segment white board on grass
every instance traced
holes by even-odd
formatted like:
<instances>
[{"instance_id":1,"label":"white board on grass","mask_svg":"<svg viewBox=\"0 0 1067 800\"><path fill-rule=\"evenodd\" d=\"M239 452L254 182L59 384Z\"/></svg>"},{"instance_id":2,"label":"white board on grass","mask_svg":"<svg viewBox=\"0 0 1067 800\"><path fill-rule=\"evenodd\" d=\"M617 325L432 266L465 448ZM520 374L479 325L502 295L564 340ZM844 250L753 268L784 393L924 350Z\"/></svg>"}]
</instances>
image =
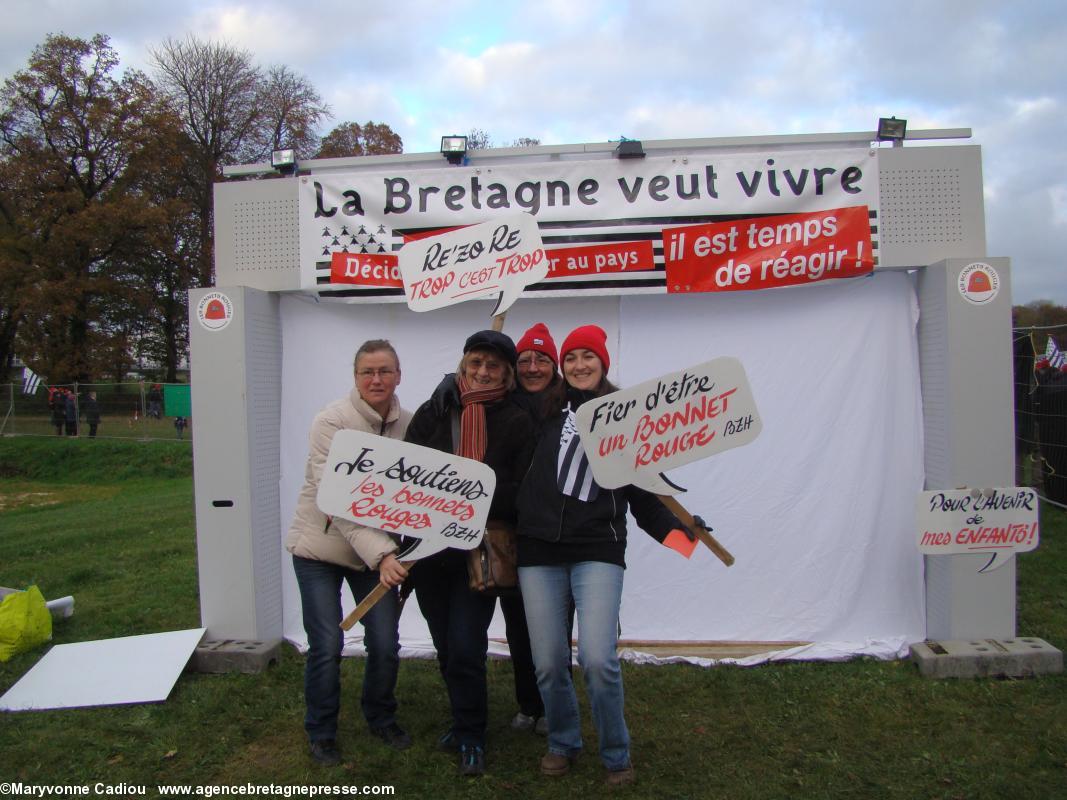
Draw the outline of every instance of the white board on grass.
<instances>
[{"instance_id":1,"label":"white board on grass","mask_svg":"<svg viewBox=\"0 0 1067 800\"><path fill-rule=\"evenodd\" d=\"M165 701L205 632L205 628L143 635L60 645L55 646L28 672L0 698L0 710L17 711L115 705Z\"/></svg>"}]
</instances>

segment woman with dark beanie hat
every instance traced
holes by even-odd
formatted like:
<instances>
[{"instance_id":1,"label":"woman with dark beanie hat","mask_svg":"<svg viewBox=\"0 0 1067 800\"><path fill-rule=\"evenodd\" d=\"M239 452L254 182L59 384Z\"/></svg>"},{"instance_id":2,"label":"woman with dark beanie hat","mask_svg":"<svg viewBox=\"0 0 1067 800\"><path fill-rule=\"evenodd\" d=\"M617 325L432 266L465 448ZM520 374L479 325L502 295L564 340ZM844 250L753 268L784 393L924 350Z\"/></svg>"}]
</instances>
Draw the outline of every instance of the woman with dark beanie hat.
<instances>
[{"instance_id":1,"label":"woman with dark beanie hat","mask_svg":"<svg viewBox=\"0 0 1067 800\"><path fill-rule=\"evenodd\" d=\"M672 530L681 530L692 538L678 519L651 494L632 485L608 490L596 484L581 446L573 414L582 403L617 390L605 377L610 364L605 331L595 325L583 325L570 333L560 349L564 380L559 390L557 412L546 418L529 469L519 491L518 565L537 678L548 720L548 752L541 760L541 773L551 776L564 775L583 747L577 699L569 668L571 655L567 627L569 608L576 605L579 631L578 651L609 785L622 785L634 782L629 735L623 713L623 682L616 650L625 560L627 507L632 511L641 528L662 542Z\"/></svg>"},{"instance_id":2,"label":"woman with dark beanie hat","mask_svg":"<svg viewBox=\"0 0 1067 800\"><path fill-rule=\"evenodd\" d=\"M535 426L530 415L513 401L516 353L513 341L503 333L486 329L473 334L465 341L463 358L453 379L456 389L439 411L432 400L424 403L414 412L405 440L483 462L494 469L496 483L488 520L515 524L517 488L528 466ZM469 590L465 551L448 548L421 561L410 574L419 607L428 624L450 700L452 721L439 743L442 749L459 752L460 774L472 776L484 774L488 699L486 677L487 631L495 609L495 597Z\"/></svg>"},{"instance_id":3,"label":"woman with dark beanie hat","mask_svg":"<svg viewBox=\"0 0 1067 800\"><path fill-rule=\"evenodd\" d=\"M544 323L536 323L525 332L514 347L517 354L515 369L517 381L512 397L516 404L526 409L538 423L550 408L556 416L559 409L559 393L562 380L558 371L558 350L548 328ZM533 730L542 735L547 734L547 723L535 673L522 598L520 592L500 594L500 605L506 628L506 637L512 662L518 711L511 720L511 728L518 730ZM439 416L446 415L447 409L460 403L455 375L451 373L445 375L430 397L431 409Z\"/></svg>"}]
</instances>

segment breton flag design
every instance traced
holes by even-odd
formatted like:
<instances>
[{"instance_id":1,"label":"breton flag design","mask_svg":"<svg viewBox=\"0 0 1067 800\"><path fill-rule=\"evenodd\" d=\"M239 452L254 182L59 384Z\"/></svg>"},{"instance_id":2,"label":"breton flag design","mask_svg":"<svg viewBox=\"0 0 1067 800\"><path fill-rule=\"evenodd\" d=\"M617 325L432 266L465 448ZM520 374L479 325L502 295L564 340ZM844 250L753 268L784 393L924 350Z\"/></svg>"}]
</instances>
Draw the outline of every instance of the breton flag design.
<instances>
[{"instance_id":1,"label":"breton flag design","mask_svg":"<svg viewBox=\"0 0 1067 800\"><path fill-rule=\"evenodd\" d=\"M29 367L25 367L23 378L23 393L30 395L35 394L41 383L41 378L32 371Z\"/></svg>"},{"instance_id":2,"label":"breton flag design","mask_svg":"<svg viewBox=\"0 0 1067 800\"><path fill-rule=\"evenodd\" d=\"M565 495L587 502L595 500L599 492L599 487L594 481L591 468L581 444L573 409L569 405L566 412L567 416L562 429L557 465L558 489Z\"/></svg>"},{"instance_id":3,"label":"breton flag design","mask_svg":"<svg viewBox=\"0 0 1067 800\"><path fill-rule=\"evenodd\" d=\"M1045 358L1049 361L1049 366L1055 369L1062 369L1067 361L1067 354L1060 350L1056 344L1055 340L1050 336L1047 343Z\"/></svg>"}]
</instances>

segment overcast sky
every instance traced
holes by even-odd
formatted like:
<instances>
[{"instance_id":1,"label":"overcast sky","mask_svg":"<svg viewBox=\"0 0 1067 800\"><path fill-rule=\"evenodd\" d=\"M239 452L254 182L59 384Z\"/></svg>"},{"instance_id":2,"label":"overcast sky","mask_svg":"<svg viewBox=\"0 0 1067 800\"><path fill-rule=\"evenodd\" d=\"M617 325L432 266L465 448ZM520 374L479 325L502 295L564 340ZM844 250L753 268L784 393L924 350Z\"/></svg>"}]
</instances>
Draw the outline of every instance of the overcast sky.
<instances>
[{"instance_id":1,"label":"overcast sky","mask_svg":"<svg viewBox=\"0 0 1067 800\"><path fill-rule=\"evenodd\" d=\"M403 138L406 153L437 150L441 135L483 128L497 145L528 136L547 144L598 142L621 137L652 139L872 130L880 115L906 118L909 128L971 128L974 143L982 145L989 255L1012 258L1014 303L1046 299L1067 305L1067 154L1064 106L1067 81L1067 16L1063 0L905 0L876 4L843 1L766 3L731 0L652 0L648 2L455 0L441 2L305 0L290 3L132 0L3 0L4 23L0 31L0 77L24 68L32 49L50 33L109 36L125 65L149 70L149 50L166 38L193 34L250 50L261 65L284 64L307 76L331 106L334 115L323 132L343 121L385 121Z\"/></svg>"}]
</instances>

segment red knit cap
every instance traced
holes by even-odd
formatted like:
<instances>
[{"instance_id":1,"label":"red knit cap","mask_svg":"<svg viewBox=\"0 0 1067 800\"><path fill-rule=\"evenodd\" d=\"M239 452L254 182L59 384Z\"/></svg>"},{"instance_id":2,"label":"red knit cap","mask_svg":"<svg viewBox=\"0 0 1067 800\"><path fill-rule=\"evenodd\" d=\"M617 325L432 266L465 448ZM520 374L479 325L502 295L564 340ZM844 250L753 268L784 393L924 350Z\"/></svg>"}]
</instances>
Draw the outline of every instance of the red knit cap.
<instances>
[{"instance_id":1,"label":"red knit cap","mask_svg":"<svg viewBox=\"0 0 1067 800\"><path fill-rule=\"evenodd\" d=\"M597 325L586 325L577 328L567 336L560 350L560 356L565 357L568 352L578 349L587 349L594 353L601 360L605 374L611 365L606 346L606 332Z\"/></svg>"},{"instance_id":2,"label":"red knit cap","mask_svg":"<svg viewBox=\"0 0 1067 800\"><path fill-rule=\"evenodd\" d=\"M547 327L544 323L537 323L526 331L516 345L518 355L525 351L534 351L546 355L558 366L559 361L557 349Z\"/></svg>"}]
</instances>

